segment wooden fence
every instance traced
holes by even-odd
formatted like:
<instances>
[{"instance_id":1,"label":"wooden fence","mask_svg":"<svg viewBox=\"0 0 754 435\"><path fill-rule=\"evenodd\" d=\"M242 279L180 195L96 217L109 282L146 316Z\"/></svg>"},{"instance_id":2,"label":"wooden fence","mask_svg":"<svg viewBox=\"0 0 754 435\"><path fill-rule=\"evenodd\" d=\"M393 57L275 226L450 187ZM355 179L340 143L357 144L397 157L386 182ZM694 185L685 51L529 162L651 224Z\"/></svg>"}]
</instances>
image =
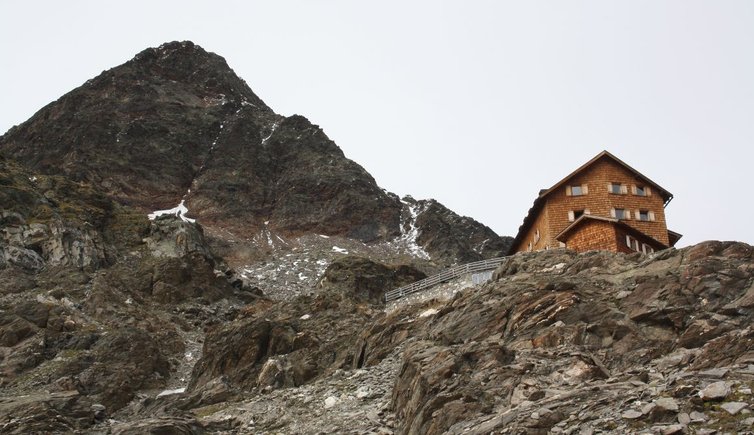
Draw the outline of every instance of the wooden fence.
<instances>
[{"instance_id":1,"label":"wooden fence","mask_svg":"<svg viewBox=\"0 0 754 435\"><path fill-rule=\"evenodd\" d=\"M454 279L465 274L492 270L496 269L502 262L504 258L494 258L456 266L447 269L437 274L405 286L391 290L385 293L385 301L388 302L399 299L406 296Z\"/></svg>"}]
</instances>

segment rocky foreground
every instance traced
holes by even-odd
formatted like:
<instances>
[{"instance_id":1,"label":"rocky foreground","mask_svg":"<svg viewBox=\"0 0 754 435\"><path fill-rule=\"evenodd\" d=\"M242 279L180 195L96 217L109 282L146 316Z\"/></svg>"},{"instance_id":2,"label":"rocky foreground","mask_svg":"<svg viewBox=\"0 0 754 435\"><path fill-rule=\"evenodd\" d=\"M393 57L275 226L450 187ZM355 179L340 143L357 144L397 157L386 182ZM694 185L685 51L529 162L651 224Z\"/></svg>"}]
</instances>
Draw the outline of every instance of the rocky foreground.
<instances>
[{"instance_id":1,"label":"rocky foreground","mask_svg":"<svg viewBox=\"0 0 754 435\"><path fill-rule=\"evenodd\" d=\"M173 324L151 329L121 327L117 333L96 328L97 306L111 306L92 294L40 295L3 319L3 394L0 410L1 429L8 433L83 431L95 433L481 433L730 433L751 431L754 405L754 332L750 327L754 310L754 248L743 243L707 242L689 248L665 251L651 256L594 252L579 254L560 250L520 254L507 258L487 284L458 293L452 300L434 300L387 311L369 295L375 285L392 285L417 274L410 270L371 266L364 260L348 259L333 269L317 295L276 302L259 296L240 309L230 308L226 302L185 303L171 311ZM176 338L190 330L185 321L203 322L208 330L200 355L183 374L184 385L171 381L182 367L185 349ZM146 319L124 320L124 325L159 321ZM349 266L357 278L342 279ZM110 300L122 296L113 288Z\"/></svg>"}]
</instances>

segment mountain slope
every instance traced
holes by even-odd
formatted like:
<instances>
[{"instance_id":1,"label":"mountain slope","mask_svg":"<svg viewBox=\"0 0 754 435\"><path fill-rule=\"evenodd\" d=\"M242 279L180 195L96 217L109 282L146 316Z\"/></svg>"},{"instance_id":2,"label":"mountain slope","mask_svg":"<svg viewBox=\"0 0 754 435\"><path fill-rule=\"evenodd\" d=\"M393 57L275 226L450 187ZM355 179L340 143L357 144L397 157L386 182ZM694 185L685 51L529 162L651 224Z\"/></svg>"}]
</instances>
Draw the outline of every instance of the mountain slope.
<instances>
[{"instance_id":1,"label":"mountain slope","mask_svg":"<svg viewBox=\"0 0 754 435\"><path fill-rule=\"evenodd\" d=\"M235 246L236 240L250 240L268 231L286 240L310 233L341 236L363 242L389 241L401 236L403 205L397 196L385 192L363 168L346 157L321 129L300 115L285 117L275 114L228 66L222 58L188 42L175 42L142 51L128 62L103 73L39 111L30 120L8 131L0 140L0 150L37 172L64 176L96 186L120 202L148 212L186 204L189 216L199 220L212 240L233 245L224 251L232 265L243 266L254 257L245 246ZM487 257L501 255L509 242L470 218L463 231L455 230L432 236L449 240L456 246L453 255L428 243L427 251L443 265L480 255ZM465 232L484 231L491 244L482 251L470 243Z\"/></svg>"},{"instance_id":2,"label":"mountain slope","mask_svg":"<svg viewBox=\"0 0 754 435\"><path fill-rule=\"evenodd\" d=\"M402 199L380 188L363 167L348 159L320 128L301 116L278 116L217 56L185 41L145 50L126 63L105 72L55 101L0 139L0 433L98 431L137 433L170 429L225 430L186 417L188 412L242 398L250 391L276 392L279 387L314 388L337 371L364 363L368 350L355 341L383 312L382 294L391 287L405 285L456 262L500 256L511 242L473 219L462 217L433 200ZM385 363L385 377L396 367ZM397 352L388 361L400 361Z\"/></svg>"}]
</instances>

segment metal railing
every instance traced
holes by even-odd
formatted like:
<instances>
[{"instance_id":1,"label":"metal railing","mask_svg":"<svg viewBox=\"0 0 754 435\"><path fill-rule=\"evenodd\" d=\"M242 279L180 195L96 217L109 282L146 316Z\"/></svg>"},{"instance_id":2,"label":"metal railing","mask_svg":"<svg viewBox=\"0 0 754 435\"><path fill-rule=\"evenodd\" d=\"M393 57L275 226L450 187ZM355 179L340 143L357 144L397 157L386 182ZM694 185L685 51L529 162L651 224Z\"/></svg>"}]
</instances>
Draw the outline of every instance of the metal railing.
<instances>
[{"instance_id":1,"label":"metal railing","mask_svg":"<svg viewBox=\"0 0 754 435\"><path fill-rule=\"evenodd\" d=\"M385 292L385 301L389 302L423 290L451 280L465 274L493 270L497 268L505 258L494 258L451 267L437 274L405 286Z\"/></svg>"}]
</instances>

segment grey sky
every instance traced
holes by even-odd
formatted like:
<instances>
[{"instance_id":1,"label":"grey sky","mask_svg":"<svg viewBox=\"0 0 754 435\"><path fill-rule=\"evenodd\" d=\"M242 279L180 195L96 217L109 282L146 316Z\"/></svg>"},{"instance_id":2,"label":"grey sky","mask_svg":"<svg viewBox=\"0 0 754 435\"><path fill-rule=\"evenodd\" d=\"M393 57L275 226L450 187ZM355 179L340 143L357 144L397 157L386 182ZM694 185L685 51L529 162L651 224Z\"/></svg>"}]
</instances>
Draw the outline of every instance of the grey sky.
<instances>
[{"instance_id":1,"label":"grey sky","mask_svg":"<svg viewBox=\"0 0 754 435\"><path fill-rule=\"evenodd\" d=\"M100 72L124 62L143 49L173 40L190 40L222 56L267 104L282 115L301 114L320 126L354 160L366 168L386 190L421 198L434 197L459 213L477 218L500 234L514 235L541 187L545 189L605 148L676 195L666 211L670 228L685 235L679 246L715 239L754 242L750 185L754 168L754 10L753 1L410 1L359 2L355 1L122 1L0 1L0 60L0 131L27 120L34 112Z\"/></svg>"}]
</instances>

